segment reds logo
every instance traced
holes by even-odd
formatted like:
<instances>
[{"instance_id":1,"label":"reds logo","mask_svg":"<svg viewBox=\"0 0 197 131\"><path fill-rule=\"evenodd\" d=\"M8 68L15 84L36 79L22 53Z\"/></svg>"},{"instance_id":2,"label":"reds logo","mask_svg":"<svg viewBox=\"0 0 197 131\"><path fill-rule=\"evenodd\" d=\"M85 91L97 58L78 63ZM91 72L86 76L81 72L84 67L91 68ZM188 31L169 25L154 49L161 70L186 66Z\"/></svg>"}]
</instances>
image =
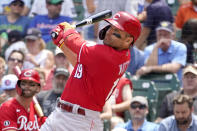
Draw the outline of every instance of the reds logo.
<instances>
[{"instance_id":1,"label":"reds logo","mask_svg":"<svg viewBox=\"0 0 197 131\"><path fill-rule=\"evenodd\" d=\"M38 121L36 115L34 115L35 120L32 122L33 121L28 121L27 117L22 115L23 116L20 116L17 120L17 124L19 124L20 125L18 129L19 130L23 130L21 129L26 130L30 131L39 129Z\"/></svg>"},{"instance_id":2,"label":"reds logo","mask_svg":"<svg viewBox=\"0 0 197 131\"><path fill-rule=\"evenodd\" d=\"M10 80L6 80L5 83L6 86L8 86L12 83L11 82Z\"/></svg>"},{"instance_id":3,"label":"reds logo","mask_svg":"<svg viewBox=\"0 0 197 131\"><path fill-rule=\"evenodd\" d=\"M120 18L120 14L117 14L113 16L114 21L115 20L118 20Z\"/></svg>"},{"instance_id":4,"label":"reds logo","mask_svg":"<svg viewBox=\"0 0 197 131\"><path fill-rule=\"evenodd\" d=\"M24 74L24 76L29 77L31 77L32 76L32 72L30 71L26 71Z\"/></svg>"}]
</instances>

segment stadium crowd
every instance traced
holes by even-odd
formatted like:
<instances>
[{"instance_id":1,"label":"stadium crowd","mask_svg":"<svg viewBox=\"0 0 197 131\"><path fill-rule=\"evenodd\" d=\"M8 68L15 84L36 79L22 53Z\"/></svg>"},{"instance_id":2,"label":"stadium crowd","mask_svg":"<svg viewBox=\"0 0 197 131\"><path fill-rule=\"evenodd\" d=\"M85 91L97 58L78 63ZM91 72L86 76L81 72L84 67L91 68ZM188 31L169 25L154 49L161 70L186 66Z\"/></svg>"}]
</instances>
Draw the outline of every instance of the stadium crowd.
<instances>
[{"instance_id":1,"label":"stadium crowd","mask_svg":"<svg viewBox=\"0 0 197 131\"><path fill-rule=\"evenodd\" d=\"M100 117L104 124L104 130L121 131L125 130L130 131L193 131L197 130L197 35L197 0L0 0L0 105L0 130L22 130L24 126L28 130L38 130L40 126L44 123L47 116L55 109L57 100L61 95L68 79L72 73L73 67L60 48L56 47L53 43L50 32L58 24L65 21L71 24L74 24L87 17L103 10L110 9L113 15L120 11L125 11L135 16L141 23L142 30L139 38L130 49L131 56L131 60L125 74L120 80L110 98L106 102ZM165 73L173 74L177 78L179 86L178 90L173 90L173 87L165 87L172 88L169 92L162 95L163 97L157 100L157 104L161 103L159 107L155 110L157 114L154 119L149 119L148 115L152 115L149 109L152 108L150 103L149 96L135 93L137 88L143 87L133 87L137 85L132 83L132 79L139 80L144 76L151 73L156 73L161 75ZM99 31L109 23L102 21L93 25L89 25L82 27L76 29L84 39L90 43L99 44L103 44L99 37ZM30 125L27 121L26 125L17 126L17 120L6 121L6 116L17 115L10 110L5 110L10 107L9 103L15 104L16 111L20 108L22 113L30 118L23 117L22 120L27 119L35 123L32 129ZM36 97L41 107L45 116L32 116L31 112L37 112L33 109L31 101ZM34 90L28 89L22 90L23 97L19 89L23 87L28 87L25 85L34 86ZM18 76L15 71L16 67L23 72ZM32 75L27 74L32 71Z\"/></svg>"}]
</instances>

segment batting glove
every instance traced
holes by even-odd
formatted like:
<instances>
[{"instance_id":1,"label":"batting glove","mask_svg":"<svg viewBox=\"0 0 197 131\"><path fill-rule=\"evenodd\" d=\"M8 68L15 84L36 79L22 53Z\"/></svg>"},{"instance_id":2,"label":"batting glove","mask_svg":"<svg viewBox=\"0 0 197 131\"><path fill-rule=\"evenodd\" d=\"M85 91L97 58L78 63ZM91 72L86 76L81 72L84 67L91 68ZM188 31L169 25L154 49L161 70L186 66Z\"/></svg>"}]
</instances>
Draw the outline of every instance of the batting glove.
<instances>
[{"instance_id":1,"label":"batting glove","mask_svg":"<svg viewBox=\"0 0 197 131\"><path fill-rule=\"evenodd\" d=\"M53 36L52 39L53 41L55 45L57 45L60 49L64 43L64 38L65 40L66 35L64 35L66 31L70 29L74 29L74 27L68 23L67 22L63 22L59 24L51 31L54 32L55 32L57 36L54 38Z\"/></svg>"}]
</instances>

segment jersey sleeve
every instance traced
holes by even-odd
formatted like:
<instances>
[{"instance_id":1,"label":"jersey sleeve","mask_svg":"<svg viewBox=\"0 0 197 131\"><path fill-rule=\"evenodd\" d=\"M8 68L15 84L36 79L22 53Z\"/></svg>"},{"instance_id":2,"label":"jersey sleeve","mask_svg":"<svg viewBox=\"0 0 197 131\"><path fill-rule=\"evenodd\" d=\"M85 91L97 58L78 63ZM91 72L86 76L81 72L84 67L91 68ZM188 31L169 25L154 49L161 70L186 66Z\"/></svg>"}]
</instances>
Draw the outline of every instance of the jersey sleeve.
<instances>
[{"instance_id":1,"label":"jersey sleeve","mask_svg":"<svg viewBox=\"0 0 197 131\"><path fill-rule=\"evenodd\" d=\"M17 130L17 117L15 112L13 111L16 111L12 108L6 107L8 106L4 107L2 106L0 109L0 125L1 125L0 127L2 131L11 130Z\"/></svg>"}]
</instances>

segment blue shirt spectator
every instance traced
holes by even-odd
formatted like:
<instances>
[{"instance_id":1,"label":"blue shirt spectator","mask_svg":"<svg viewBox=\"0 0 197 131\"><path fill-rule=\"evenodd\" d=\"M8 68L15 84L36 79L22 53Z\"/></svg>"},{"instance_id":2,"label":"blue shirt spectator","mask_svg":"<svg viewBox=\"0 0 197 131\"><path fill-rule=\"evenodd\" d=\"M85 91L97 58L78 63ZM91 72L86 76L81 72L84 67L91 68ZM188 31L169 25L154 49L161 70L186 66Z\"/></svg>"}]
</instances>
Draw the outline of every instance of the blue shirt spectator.
<instances>
[{"instance_id":1,"label":"blue shirt spectator","mask_svg":"<svg viewBox=\"0 0 197 131\"><path fill-rule=\"evenodd\" d=\"M146 120L145 119L143 125L136 131L157 131L158 127L158 125L152 122L149 122ZM130 119L127 123L117 125L116 129L117 128L123 128L127 130L128 131L135 131L132 126L132 123Z\"/></svg>"},{"instance_id":2,"label":"blue shirt spectator","mask_svg":"<svg viewBox=\"0 0 197 131\"><path fill-rule=\"evenodd\" d=\"M165 119L162 121L161 122L159 126L158 131L180 131L180 130L177 126L177 125L174 115L172 116L170 116ZM192 116L192 120L188 128L187 127L187 131L196 131L197 129L197 116L193 115Z\"/></svg>"},{"instance_id":3,"label":"blue shirt spectator","mask_svg":"<svg viewBox=\"0 0 197 131\"><path fill-rule=\"evenodd\" d=\"M7 18L7 16L0 16L0 32L8 32L12 30L16 30L22 33L22 35L25 35L27 31L28 25L30 21L30 19L25 16L18 17L20 18L13 23L9 22Z\"/></svg>"},{"instance_id":4,"label":"blue shirt spectator","mask_svg":"<svg viewBox=\"0 0 197 131\"><path fill-rule=\"evenodd\" d=\"M179 42L172 40L171 41L171 42L170 46L166 52L165 52L160 48L158 48L158 65L160 65L170 63L178 63L182 65L182 67L185 66L186 62L186 54L187 50L185 45ZM147 46L144 51L145 61L147 60L152 52L154 47L156 44L155 42L154 44ZM179 80L182 80L182 69L181 67L177 73Z\"/></svg>"},{"instance_id":5,"label":"blue shirt spectator","mask_svg":"<svg viewBox=\"0 0 197 131\"><path fill-rule=\"evenodd\" d=\"M144 52L138 49L134 46L135 47L131 47L130 51L131 55L130 58L131 56L131 60L129 65L127 71L130 72L131 75L135 75L136 71L141 67L144 65Z\"/></svg>"},{"instance_id":6,"label":"blue shirt spectator","mask_svg":"<svg viewBox=\"0 0 197 131\"><path fill-rule=\"evenodd\" d=\"M69 17L64 16L60 16L56 18L49 18L48 15L38 15L34 17L31 22L29 28L36 28L40 29L40 32L41 30L43 40L47 43L51 41L50 31L58 24L65 21L67 22L71 22L73 20Z\"/></svg>"}]
</instances>

